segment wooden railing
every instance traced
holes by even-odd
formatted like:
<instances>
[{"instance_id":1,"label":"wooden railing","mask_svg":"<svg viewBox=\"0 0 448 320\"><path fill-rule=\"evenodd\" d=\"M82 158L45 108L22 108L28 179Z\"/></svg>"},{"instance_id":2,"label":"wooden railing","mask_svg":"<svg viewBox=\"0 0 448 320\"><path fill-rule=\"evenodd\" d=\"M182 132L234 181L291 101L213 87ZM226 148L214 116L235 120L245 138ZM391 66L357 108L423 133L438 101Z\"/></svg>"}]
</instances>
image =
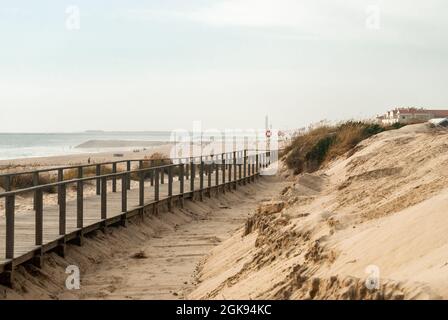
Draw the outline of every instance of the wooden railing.
<instances>
[{"instance_id":1,"label":"wooden railing","mask_svg":"<svg viewBox=\"0 0 448 320\"><path fill-rule=\"evenodd\" d=\"M17 172L0 173L0 179L3 183L3 188L6 192L16 190L25 189L18 187L14 187L14 179L20 179L21 176L32 176L32 181L33 187L41 185L45 185L45 183L41 183L40 179L41 175L45 173L57 175L57 181L61 183L64 179L64 175L67 170L76 170L78 173L78 178L82 178L84 174L85 169L91 168L95 168L95 176L101 176L102 170L108 166L111 166L111 170L114 174L119 172L119 165L126 165L124 172L130 172L133 164L137 163L139 168L143 168L147 163L151 168L153 163L164 162L169 162L174 164L179 163L185 163L188 170L190 162L196 163L202 161L221 161L233 156L235 152L240 155L239 159L243 158L242 154L244 151L240 151L235 151L213 155L207 155L191 157L174 158L140 159L110 161L97 163L55 167ZM100 181L98 177L96 191L98 196L100 195L101 187ZM256 150L246 149L245 152L249 154L251 152L261 152Z\"/></svg>"},{"instance_id":2,"label":"wooden railing","mask_svg":"<svg viewBox=\"0 0 448 320\"><path fill-rule=\"evenodd\" d=\"M4 193L0 193L0 198L5 200L5 217L0 219L0 224L4 223L5 233L4 244L0 243L0 249L4 248L4 259L0 256L0 283L12 284L12 272L15 266L30 260L40 266L42 262L42 255L52 249L64 256L66 242L73 241L82 245L82 237L87 233L117 223L124 225L129 218L138 214L143 214L145 209L151 206L156 213L160 203L165 200L170 210L175 198L182 207L185 198L194 198L197 194L202 201L204 194L210 197L212 189L224 191L231 189L236 189L238 184L243 184L254 181L262 169L270 166L272 156L276 156L278 151L265 151L243 150L219 155L173 159L161 159L173 161L171 164L145 168L144 162L154 161L147 159L106 162L97 164L62 167L26 172L2 174L1 178L11 181L12 177L24 174L32 174L36 176L36 186L15 190L7 189ZM18 196L33 193L33 210L26 213L32 228L29 233L34 233L33 245L29 245L30 239L20 244L21 239L16 239L16 200ZM58 200L56 222L58 235L50 239L44 239L44 192L50 188L57 189ZM96 185L96 193L99 197L99 211L90 211L88 224L85 220L84 204L87 199L84 195L84 185L92 180ZM76 185L76 227L67 231L67 189L69 185ZM131 179L138 182L138 205L128 209L128 193L131 188ZM109 209L107 197L117 193L117 181L121 181L121 206ZM58 171L58 182L39 185L39 173ZM69 180L64 180L64 170L76 169L79 177ZM83 176L83 168L96 166L96 175L87 177ZM101 167L112 164L113 172L108 174L101 174ZM145 185L146 180L150 180L150 189L152 193L148 202ZM126 170L120 172L116 171L118 163L126 163ZM132 169L132 161L138 161L140 169ZM22 248L19 254L15 249L18 243ZM108 191L108 181L112 181L111 192ZM189 179L189 189L185 183ZM97 221L92 222L92 214ZM166 185L163 191L160 185ZM176 184L176 190L172 187Z\"/></svg>"}]
</instances>

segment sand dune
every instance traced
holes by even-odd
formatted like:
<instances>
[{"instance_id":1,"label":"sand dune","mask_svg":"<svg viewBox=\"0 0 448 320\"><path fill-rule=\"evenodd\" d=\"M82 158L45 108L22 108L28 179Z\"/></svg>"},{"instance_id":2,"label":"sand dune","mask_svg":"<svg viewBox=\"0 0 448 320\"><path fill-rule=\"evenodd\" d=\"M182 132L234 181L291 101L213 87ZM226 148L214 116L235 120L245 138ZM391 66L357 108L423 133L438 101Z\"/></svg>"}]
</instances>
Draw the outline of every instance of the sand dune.
<instances>
[{"instance_id":1,"label":"sand dune","mask_svg":"<svg viewBox=\"0 0 448 320\"><path fill-rule=\"evenodd\" d=\"M259 212L249 219L246 228L215 248L203 264L198 276L201 283L190 295L191 299L218 298L241 299L409 299L448 298L448 219L446 215L448 203L448 131L441 129L433 129L424 124L406 127L399 130L384 132L361 143L354 154L349 157L335 161L319 172L299 176L277 197L283 206L273 206L269 203L261 205ZM283 176L291 178L288 171L284 169Z\"/></svg>"}]
</instances>

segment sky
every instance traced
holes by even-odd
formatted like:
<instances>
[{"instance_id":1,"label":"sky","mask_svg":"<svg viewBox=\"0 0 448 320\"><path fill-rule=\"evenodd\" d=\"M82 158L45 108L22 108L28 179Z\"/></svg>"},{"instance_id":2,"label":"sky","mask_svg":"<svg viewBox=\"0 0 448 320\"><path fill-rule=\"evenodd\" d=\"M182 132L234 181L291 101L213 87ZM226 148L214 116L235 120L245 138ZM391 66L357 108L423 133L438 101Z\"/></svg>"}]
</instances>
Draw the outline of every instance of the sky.
<instances>
[{"instance_id":1,"label":"sky","mask_svg":"<svg viewBox=\"0 0 448 320\"><path fill-rule=\"evenodd\" d=\"M150 0L48 1L0 0L0 132L67 132L89 130L156 130L191 129L194 121L201 121L203 128L236 129L263 128L266 114L276 129L294 129L325 119L330 121L369 118L397 106L448 108L448 58L448 18L448 2L443 0Z\"/></svg>"}]
</instances>

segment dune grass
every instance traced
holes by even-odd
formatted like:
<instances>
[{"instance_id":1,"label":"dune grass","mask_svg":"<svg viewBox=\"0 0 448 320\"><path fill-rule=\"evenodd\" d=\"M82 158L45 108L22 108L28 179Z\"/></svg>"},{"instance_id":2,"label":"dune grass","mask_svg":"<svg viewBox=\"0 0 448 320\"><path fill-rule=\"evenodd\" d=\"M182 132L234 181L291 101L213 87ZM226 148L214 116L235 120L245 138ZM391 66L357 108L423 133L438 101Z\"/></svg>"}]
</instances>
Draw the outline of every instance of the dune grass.
<instances>
[{"instance_id":1,"label":"dune grass","mask_svg":"<svg viewBox=\"0 0 448 320\"><path fill-rule=\"evenodd\" d=\"M379 124L359 121L347 121L336 125L322 125L296 137L286 149L283 153L285 161L288 167L293 170L294 174L298 174L304 172L312 172L321 168L324 164L341 156L354 149L358 143L372 136L384 131L389 130L398 129L406 125L399 123L389 126L383 126Z\"/></svg>"},{"instance_id":2,"label":"dune grass","mask_svg":"<svg viewBox=\"0 0 448 320\"><path fill-rule=\"evenodd\" d=\"M145 161L142 162L142 167L139 169L146 169L154 167L162 166L172 164L172 162L167 155L166 155L162 153L155 152L157 153L154 153L150 156L145 156ZM137 173L133 173L132 175L131 173L131 179L136 181L139 180L139 175L141 175ZM144 174L144 179L152 178L151 177L152 172L147 170ZM167 170L163 170L166 171L167 173Z\"/></svg>"},{"instance_id":3,"label":"dune grass","mask_svg":"<svg viewBox=\"0 0 448 320\"><path fill-rule=\"evenodd\" d=\"M64 171L64 181L76 179L78 178L78 170L79 169L75 168L73 169L69 169ZM91 177L96 176L96 167L94 166L90 166L88 167L84 167L83 170L83 177ZM113 173L113 170L111 165L105 166L107 165L102 165L100 175L105 175Z\"/></svg>"},{"instance_id":4,"label":"dune grass","mask_svg":"<svg viewBox=\"0 0 448 320\"><path fill-rule=\"evenodd\" d=\"M33 187L33 175L31 174L25 174L21 175L13 176L10 181L11 190L13 190L24 189ZM51 177L51 175L47 173L39 175L39 184L48 184L56 181ZM4 189L5 189L5 180L2 178L0 178L0 187ZM51 192L50 193L56 192L55 188L50 187L43 191L47 192Z\"/></svg>"},{"instance_id":5,"label":"dune grass","mask_svg":"<svg viewBox=\"0 0 448 320\"><path fill-rule=\"evenodd\" d=\"M11 190L16 190L30 188L34 186L33 181L33 174L21 174L12 177L10 181ZM56 172L45 172L39 174L39 185L43 185L48 184L55 183L58 181ZM64 170L64 181L72 180L78 178L78 169L76 168ZM83 177L92 177L96 175L96 166L83 168ZM109 174L113 171L111 166L101 166L101 175ZM58 189L55 187L49 187L45 189L44 188L44 192L55 193ZM5 189L5 180L2 178L0 178L0 187Z\"/></svg>"}]
</instances>

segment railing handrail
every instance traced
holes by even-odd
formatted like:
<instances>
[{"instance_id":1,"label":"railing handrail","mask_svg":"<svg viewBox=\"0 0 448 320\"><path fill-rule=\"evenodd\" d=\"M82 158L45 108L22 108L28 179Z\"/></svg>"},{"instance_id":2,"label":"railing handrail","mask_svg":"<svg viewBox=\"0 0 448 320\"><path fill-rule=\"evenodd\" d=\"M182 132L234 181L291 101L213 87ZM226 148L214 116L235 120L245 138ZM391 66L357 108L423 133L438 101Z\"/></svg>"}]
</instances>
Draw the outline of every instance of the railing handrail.
<instances>
[{"instance_id":1,"label":"railing handrail","mask_svg":"<svg viewBox=\"0 0 448 320\"><path fill-rule=\"evenodd\" d=\"M166 203L169 211L172 207L174 199L182 208L185 198L195 199L195 195L199 195L199 200L202 201L205 193L210 197L213 189L217 192L229 190L237 190L237 186L253 182L263 173L263 168L269 168L278 150L255 151L246 149L246 150L218 154L217 158L206 156L179 158L180 162L148 167L141 166L134 170L127 159L126 171L117 172L115 165L112 173L102 174L99 168L90 176L83 176L83 170L78 166L78 177L64 181L63 169L58 174L58 181L39 185L38 174L33 177L33 186L12 191L9 189L0 195L0 199L4 199L5 218L0 220L5 226L5 243L4 260L0 256L0 283L11 284L14 263L20 264L31 260L39 267L42 263L43 254L51 250L56 250L59 255L64 256L66 242L74 240L81 245L85 234L118 223L125 226L128 219L138 214L144 217L146 209L152 205L153 212L157 214L161 204ZM44 193L46 189L57 187L57 204L52 208L59 213L52 217L50 223L54 233L57 229L57 234L51 236L49 240L44 237L49 224L44 224ZM15 221L16 212L16 196L25 193L34 193L33 209L26 212L35 211L23 220ZM76 199L69 204L76 207L75 211L67 212L67 185L76 184ZM84 196L85 182L96 180L96 193L101 198L89 198ZM112 194L117 193L117 180L121 180L121 196L113 197L114 207L108 206L108 182L112 180ZM25 233L25 239L15 237L16 229L23 233L24 222L31 233ZM133 192L132 196L138 195L138 204L134 204L130 207L128 191ZM86 199L93 199L98 206L90 206L90 210L85 211ZM20 256L17 255L16 242L18 241L25 246L27 252L20 251ZM174 177L178 176L179 190L173 190ZM167 188L161 188L165 181L165 174L168 175ZM186 179L191 181L189 191L185 187ZM28 246L29 238L34 236L33 246ZM137 181L138 187L132 188L131 180ZM145 193L152 195L149 201L145 201ZM148 190L145 184L149 178L151 186ZM215 177L214 187L212 183L212 173ZM195 159L202 159L198 163Z\"/></svg>"},{"instance_id":2,"label":"railing handrail","mask_svg":"<svg viewBox=\"0 0 448 320\"><path fill-rule=\"evenodd\" d=\"M172 158L161 158L157 159L143 158L131 159L112 161L99 162L95 163L88 164L84 164L65 166L56 166L49 168L39 169L26 171L16 172L12 172L0 173L0 178L8 177L12 177L20 175L25 175L30 174L47 172L61 170L65 170L82 168L95 167L99 165L107 165L123 163L127 163L128 161L135 162L144 161L142 162L155 161L171 161L187 159L201 159L199 158L227 154L233 154L233 152L251 151L266 152L271 150L251 149L241 149L239 150L222 153L195 156Z\"/></svg>"},{"instance_id":3,"label":"railing handrail","mask_svg":"<svg viewBox=\"0 0 448 320\"><path fill-rule=\"evenodd\" d=\"M179 163L175 163L157 166L146 168L142 168L131 170L126 170L114 173L103 174L86 177L70 179L71 180L66 180L37 185L31 187L14 190L11 190L0 193L0 198L5 198L10 196L15 195L32 192L38 190L42 190L63 185L73 184L78 182L82 182L95 180L107 178L106 179L127 175L138 173L158 170L181 165L190 164L181 162ZM232 154L238 152L258 151L257 155L258 154L262 154L273 150L266 150L246 149L244 150L234 151L226 153L219 154L217 155L228 154ZM175 160L194 159L200 159L204 157L211 156L216 156L214 155L206 155L191 157L176 158ZM99 163L85 166L75 166L72 168L83 168L89 166L101 165ZM146 159L146 161L157 160L155 161L170 160L174 160L172 159ZM123 160L118 162L139 161L135 159L133 160ZM60 170L65 168L58 168L56 169L49 170L47 171ZM213 162L220 161L220 159L216 159L211 161ZM38 171L34 171L29 173L34 173ZM66 168L71 170L71 167ZM279 149L275 151L279 151Z\"/></svg>"},{"instance_id":4,"label":"railing handrail","mask_svg":"<svg viewBox=\"0 0 448 320\"><path fill-rule=\"evenodd\" d=\"M98 175L88 177L78 178L44 184L22 189L15 190L2 193L0 193L0 198L4 198L10 196L24 193L28 193L34 191L42 189L46 189L52 187L56 187L61 185L65 185L79 182L83 182L93 180L102 179L107 178L105 179L126 175L124 174L129 174L150 171L154 171L158 169L162 169L175 166L183 165L185 164L171 164L167 165L140 169L107 174L102 175Z\"/></svg>"}]
</instances>

